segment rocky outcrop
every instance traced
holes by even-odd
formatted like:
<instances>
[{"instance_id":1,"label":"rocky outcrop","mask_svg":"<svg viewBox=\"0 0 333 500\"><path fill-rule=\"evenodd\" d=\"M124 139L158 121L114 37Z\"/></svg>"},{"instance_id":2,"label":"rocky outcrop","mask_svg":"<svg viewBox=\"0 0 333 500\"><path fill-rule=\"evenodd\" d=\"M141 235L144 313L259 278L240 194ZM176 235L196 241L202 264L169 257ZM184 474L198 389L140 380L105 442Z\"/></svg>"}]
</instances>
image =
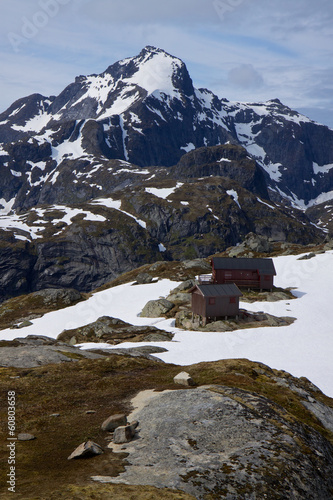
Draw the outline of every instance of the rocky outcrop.
<instances>
[{"instance_id":1,"label":"rocky outcrop","mask_svg":"<svg viewBox=\"0 0 333 500\"><path fill-rule=\"evenodd\" d=\"M296 500L311 498L330 500L333 486L333 446L323 435L294 418L283 408L266 397L251 392L219 385L214 385L188 390L169 391L155 396L142 408L134 412L140 423L139 440L130 444L126 449L128 453L126 470L116 478L93 476L94 481L140 485L152 485L159 488L172 487L189 493L199 500L207 498L207 490L217 497L230 500L267 498L272 499L292 498ZM303 398L314 397L304 390Z\"/></svg>"},{"instance_id":2,"label":"rocky outcrop","mask_svg":"<svg viewBox=\"0 0 333 500\"><path fill-rule=\"evenodd\" d=\"M6 300L0 306L0 328L21 328L28 325L30 320L40 317L46 313L67 307L75 304L84 299L80 292L72 288L65 289L56 288L52 289L46 289Z\"/></svg>"},{"instance_id":3,"label":"rocky outcrop","mask_svg":"<svg viewBox=\"0 0 333 500\"><path fill-rule=\"evenodd\" d=\"M174 306L175 304L166 299L160 298L162 299L153 300L149 301L144 307L141 313L141 317L153 318L157 318L162 316L169 312Z\"/></svg>"},{"instance_id":4,"label":"rocky outcrop","mask_svg":"<svg viewBox=\"0 0 333 500\"><path fill-rule=\"evenodd\" d=\"M73 347L46 337L38 336L29 336L26 338L18 338L12 341L0 341L0 366L4 367L31 368L52 363L75 362L84 359L97 359L105 356L99 353L83 351L78 348Z\"/></svg>"},{"instance_id":5,"label":"rocky outcrop","mask_svg":"<svg viewBox=\"0 0 333 500\"><path fill-rule=\"evenodd\" d=\"M27 368L32 368L44 365L62 363L75 362L86 359L97 359L104 358L111 355L128 356L135 358L142 358L154 361L161 362L153 353L166 352L164 348L152 346L139 346L136 348L122 348L110 350L104 349L81 350L81 349L57 340L42 336L30 335L24 338L17 338L12 341L0 341L0 366L4 367ZM157 337L155 341L167 340L162 337Z\"/></svg>"},{"instance_id":6,"label":"rocky outcrop","mask_svg":"<svg viewBox=\"0 0 333 500\"><path fill-rule=\"evenodd\" d=\"M132 325L117 318L105 316L99 318L94 322L84 326L71 330L65 330L58 335L58 341L66 342L72 345L80 343L93 342L106 342L112 345L118 344L127 341L135 342L146 341L168 341L172 339L172 334L163 330L158 329L152 326L140 326Z\"/></svg>"},{"instance_id":7,"label":"rocky outcrop","mask_svg":"<svg viewBox=\"0 0 333 500\"><path fill-rule=\"evenodd\" d=\"M187 330L200 331L228 332L246 328L271 327L286 326L292 324L295 320L295 318L289 317L277 317L264 312L259 312L253 313L240 308L238 317L231 317L224 320L211 321L204 325L199 317L195 316L193 319L192 311L191 313L188 308L186 308L177 312L175 318L175 326L179 328Z\"/></svg>"}]
</instances>

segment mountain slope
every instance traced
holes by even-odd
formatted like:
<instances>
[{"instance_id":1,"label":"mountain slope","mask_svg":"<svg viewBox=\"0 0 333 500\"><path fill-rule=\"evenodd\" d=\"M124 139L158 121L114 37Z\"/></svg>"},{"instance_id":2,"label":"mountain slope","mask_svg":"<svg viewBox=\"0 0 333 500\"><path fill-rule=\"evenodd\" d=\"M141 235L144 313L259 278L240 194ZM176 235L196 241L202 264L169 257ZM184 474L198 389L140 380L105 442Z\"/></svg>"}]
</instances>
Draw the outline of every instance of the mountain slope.
<instances>
[{"instance_id":1,"label":"mountain slope","mask_svg":"<svg viewBox=\"0 0 333 500\"><path fill-rule=\"evenodd\" d=\"M0 282L0 301L9 296L55 286L74 287L86 292L138 265L159 260L205 257L242 242L250 231L274 240L305 244L323 240L322 221L317 212L313 223L296 207L305 205L299 199L310 200L319 196L322 202L331 188L333 131L314 123L275 100L260 104L231 103L204 89L195 89L184 63L160 49L148 46L138 56L117 62L100 75L80 76L57 96L45 97L37 94L18 100L0 116L0 248L2 276Z\"/></svg>"}]
</instances>

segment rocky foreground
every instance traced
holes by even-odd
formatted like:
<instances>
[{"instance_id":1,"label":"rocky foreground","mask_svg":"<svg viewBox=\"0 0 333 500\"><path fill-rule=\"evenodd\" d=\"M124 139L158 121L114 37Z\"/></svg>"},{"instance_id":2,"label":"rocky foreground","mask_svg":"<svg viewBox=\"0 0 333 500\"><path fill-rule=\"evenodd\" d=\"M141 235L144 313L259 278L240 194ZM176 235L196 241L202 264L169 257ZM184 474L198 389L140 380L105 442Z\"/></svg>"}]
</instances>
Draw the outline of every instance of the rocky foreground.
<instances>
[{"instance_id":1,"label":"rocky foreground","mask_svg":"<svg viewBox=\"0 0 333 500\"><path fill-rule=\"evenodd\" d=\"M265 365L245 360L229 360L182 367L163 363L152 356L152 350L140 348L115 352L83 352L62 342L30 337L25 341L13 341L17 347L2 347L1 351L18 349L17 359L29 359L36 349L46 349L59 357L44 365L22 368L4 367L0 369L0 384L2 391L15 391L17 424L16 467L19 472L16 485L16 497L23 500L90 499L203 499L307 499L330 500L333 492L333 400L323 395L320 390L305 378L297 379L285 372L273 370ZM112 429L104 424L115 414L123 414L132 425ZM182 369L189 374L190 384L183 380L176 377ZM86 452L81 459L77 450L87 450L88 444L94 453ZM4 448L1 452L1 461L6 464L7 452ZM8 499L8 491L3 487L0 498ZM6 408L1 408L1 420L6 421ZM15 364L15 358L8 356L7 365ZM125 439L115 438L124 428ZM5 442L7 430L2 427L1 434ZM6 465L1 474L5 484ZM125 433L131 426L131 435Z\"/></svg>"}]
</instances>

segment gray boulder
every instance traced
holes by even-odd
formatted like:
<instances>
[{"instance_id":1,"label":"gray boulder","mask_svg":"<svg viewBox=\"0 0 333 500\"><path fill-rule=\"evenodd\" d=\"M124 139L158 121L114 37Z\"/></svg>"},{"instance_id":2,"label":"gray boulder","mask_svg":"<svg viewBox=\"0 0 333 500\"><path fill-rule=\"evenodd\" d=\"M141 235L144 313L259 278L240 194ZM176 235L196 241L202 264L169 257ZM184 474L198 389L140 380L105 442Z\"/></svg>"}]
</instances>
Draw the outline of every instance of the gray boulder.
<instances>
[{"instance_id":1,"label":"gray boulder","mask_svg":"<svg viewBox=\"0 0 333 500\"><path fill-rule=\"evenodd\" d=\"M122 444L130 442L134 437L136 432L135 430L138 424L138 422L134 422L134 423L129 425L117 427L114 432L113 439L113 443L118 444Z\"/></svg>"},{"instance_id":2,"label":"gray boulder","mask_svg":"<svg viewBox=\"0 0 333 500\"><path fill-rule=\"evenodd\" d=\"M149 301L144 307L141 313L141 317L146 317L153 318L160 317L167 313L168 312L173 308L175 304L166 299L162 298L161 299Z\"/></svg>"},{"instance_id":3,"label":"gray boulder","mask_svg":"<svg viewBox=\"0 0 333 500\"><path fill-rule=\"evenodd\" d=\"M171 291L171 293L175 293L182 292L188 290L193 287L196 283L195 279L190 279L185 281L184 281L179 285Z\"/></svg>"},{"instance_id":4,"label":"gray boulder","mask_svg":"<svg viewBox=\"0 0 333 500\"><path fill-rule=\"evenodd\" d=\"M126 426L127 424L127 419L126 415L122 414L114 414L116 415L111 415L109 418L104 421L101 427L102 430L111 432L115 430L117 427L122 426Z\"/></svg>"},{"instance_id":5,"label":"gray boulder","mask_svg":"<svg viewBox=\"0 0 333 500\"><path fill-rule=\"evenodd\" d=\"M103 450L101 446L100 446L96 443L90 440L88 440L77 447L68 458L68 460L83 458L87 458L102 454Z\"/></svg>"},{"instance_id":6,"label":"gray boulder","mask_svg":"<svg viewBox=\"0 0 333 500\"><path fill-rule=\"evenodd\" d=\"M35 439L37 438L33 435L29 433L20 433L17 435L17 439L20 441L30 441Z\"/></svg>"},{"instance_id":7,"label":"gray boulder","mask_svg":"<svg viewBox=\"0 0 333 500\"><path fill-rule=\"evenodd\" d=\"M298 260L308 260L313 258L317 256L316 255L314 252L309 252L311 253L302 256L297 259Z\"/></svg>"},{"instance_id":8,"label":"gray boulder","mask_svg":"<svg viewBox=\"0 0 333 500\"><path fill-rule=\"evenodd\" d=\"M144 273L139 273L136 278L136 284L147 284L152 282L153 281L153 277L150 274L146 273L142 272Z\"/></svg>"},{"instance_id":9,"label":"gray boulder","mask_svg":"<svg viewBox=\"0 0 333 500\"><path fill-rule=\"evenodd\" d=\"M174 383L185 386L194 386L195 384L192 378L189 373L183 371L176 375L173 379Z\"/></svg>"}]
</instances>

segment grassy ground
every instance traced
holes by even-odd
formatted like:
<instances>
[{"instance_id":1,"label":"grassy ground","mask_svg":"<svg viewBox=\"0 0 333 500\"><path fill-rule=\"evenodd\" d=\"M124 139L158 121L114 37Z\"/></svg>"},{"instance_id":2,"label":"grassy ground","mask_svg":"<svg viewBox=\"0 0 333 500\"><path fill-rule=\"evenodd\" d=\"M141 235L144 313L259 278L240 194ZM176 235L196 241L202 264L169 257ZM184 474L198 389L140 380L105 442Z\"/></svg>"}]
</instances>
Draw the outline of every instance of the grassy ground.
<instances>
[{"instance_id":1,"label":"grassy ground","mask_svg":"<svg viewBox=\"0 0 333 500\"><path fill-rule=\"evenodd\" d=\"M94 475L114 476L121 472L126 462L126 454L114 454L108 449L101 455L88 460L66 460L72 451L85 440L91 439L105 448L108 442L108 433L101 431L100 426L107 417L116 413L129 413L131 409L130 399L140 391L147 389L164 390L181 388L173 383L173 378L183 367L123 356L112 355L104 359L73 362L28 369L0 368L1 410L1 439L4 444L8 438L7 419L7 391L16 391L16 432L28 432L37 436L34 441L16 442L16 498L25 500L92 499L151 499L160 497L164 499L188 499L192 497L173 491L156 492L154 488L99 484L91 482L90 477ZM252 391L263 395L277 402L290 413L290 417L310 425L333 441L332 437L301 404L297 395L288 389L281 389L271 377L275 373L265 366L245 360L230 360L211 363L202 363L185 368L191 375L197 384L220 384ZM2 485L6 484L8 449L3 445L0 455ZM0 499L11 498L5 488L0 493ZM333 400L320 395L324 403L333 405ZM308 388L308 381L300 380L301 384ZM92 409L96 413L86 413Z\"/></svg>"}]
</instances>

